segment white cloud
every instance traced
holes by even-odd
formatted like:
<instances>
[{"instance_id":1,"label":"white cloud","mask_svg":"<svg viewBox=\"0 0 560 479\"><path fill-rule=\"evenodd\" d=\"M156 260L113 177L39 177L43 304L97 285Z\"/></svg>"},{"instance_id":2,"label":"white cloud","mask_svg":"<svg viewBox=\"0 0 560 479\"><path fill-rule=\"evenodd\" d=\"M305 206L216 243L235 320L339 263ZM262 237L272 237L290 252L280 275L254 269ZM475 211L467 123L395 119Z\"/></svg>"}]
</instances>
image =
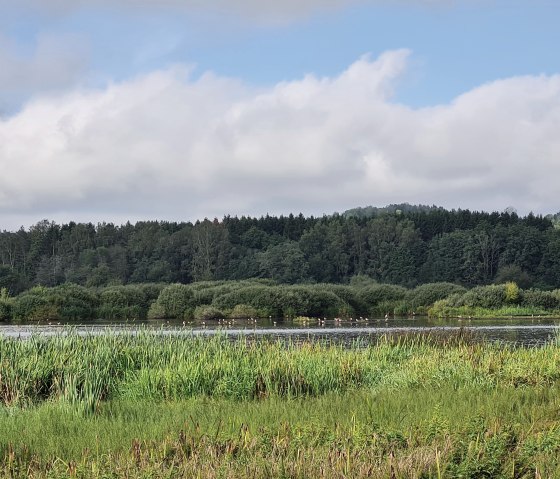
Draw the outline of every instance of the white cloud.
<instances>
[{"instance_id":1,"label":"white cloud","mask_svg":"<svg viewBox=\"0 0 560 479\"><path fill-rule=\"evenodd\" d=\"M44 96L31 101L19 114L0 122L0 228L25 224L23 218L115 220L142 218L192 219L223 214L252 214L300 212L320 214L364 204L384 204L403 201L492 210L513 204L521 211L558 211L560 160L560 76L521 77L506 79L483 85L456 98L452 103L417 110L391 101L391 89L406 67L408 51L391 51L374 60L363 57L333 79L310 76L258 91L240 82L209 73L192 80L187 69L179 66L94 91L78 91L62 96Z\"/></svg>"}]
</instances>

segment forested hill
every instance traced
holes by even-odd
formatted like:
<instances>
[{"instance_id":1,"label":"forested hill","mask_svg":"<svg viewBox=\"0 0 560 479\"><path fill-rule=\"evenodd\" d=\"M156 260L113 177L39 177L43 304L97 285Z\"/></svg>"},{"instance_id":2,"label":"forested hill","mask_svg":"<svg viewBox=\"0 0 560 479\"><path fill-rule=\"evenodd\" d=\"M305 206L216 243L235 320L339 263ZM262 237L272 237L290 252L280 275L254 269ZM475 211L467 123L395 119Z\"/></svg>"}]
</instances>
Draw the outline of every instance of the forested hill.
<instances>
[{"instance_id":1,"label":"forested hill","mask_svg":"<svg viewBox=\"0 0 560 479\"><path fill-rule=\"evenodd\" d=\"M347 210L342 214L345 217L369 218L385 214L396 214L416 212L429 212L435 210L445 210L441 207L424 205L411 205L407 203L403 203L401 204L393 204L383 207L377 207L371 206L363 207L359 207Z\"/></svg>"},{"instance_id":2,"label":"forested hill","mask_svg":"<svg viewBox=\"0 0 560 479\"><path fill-rule=\"evenodd\" d=\"M183 223L150 221L118 226L111 224L57 224L45 220L26 230L0 233L0 285L14 294L36 284L51 286L66 282L92 286L146 282L182 282L218 279L271 278L280 283L317 282L345 282L354 275L365 274L381 282L412 286L422 283L441 281L455 282L468 286L513 280L523 287L560 288L560 232L549 219L532 215L520 217L513 213L489 213L426 207L394 208L388 207L319 218L299 216L227 217L220 220Z\"/></svg>"}]
</instances>

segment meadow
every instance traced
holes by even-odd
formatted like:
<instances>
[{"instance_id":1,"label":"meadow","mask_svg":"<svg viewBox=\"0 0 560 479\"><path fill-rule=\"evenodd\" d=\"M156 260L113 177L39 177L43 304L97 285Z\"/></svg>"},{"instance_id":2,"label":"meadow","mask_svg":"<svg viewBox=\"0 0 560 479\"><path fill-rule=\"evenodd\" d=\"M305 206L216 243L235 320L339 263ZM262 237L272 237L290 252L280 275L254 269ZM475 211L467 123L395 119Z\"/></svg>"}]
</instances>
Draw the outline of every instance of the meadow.
<instances>
[{"instance_id":1,"label":"meadow","mask_svg":"<svg viewBox=\"0 0 560 479\"><path fill-rule=\"evenodd\" d=\"M557 342L531 349L471 342L460 336L383 338L374 344L357 343L349 347L321 342L232 341L224 337L163 336L144 330L137 335L110 334L82 337L71 332L52 338L35 336L29 340L0 339L0 473L5 477L149 477L153 478L184 477L435 477L560 477L560 346Z\"/></svg>"}]
</instances>

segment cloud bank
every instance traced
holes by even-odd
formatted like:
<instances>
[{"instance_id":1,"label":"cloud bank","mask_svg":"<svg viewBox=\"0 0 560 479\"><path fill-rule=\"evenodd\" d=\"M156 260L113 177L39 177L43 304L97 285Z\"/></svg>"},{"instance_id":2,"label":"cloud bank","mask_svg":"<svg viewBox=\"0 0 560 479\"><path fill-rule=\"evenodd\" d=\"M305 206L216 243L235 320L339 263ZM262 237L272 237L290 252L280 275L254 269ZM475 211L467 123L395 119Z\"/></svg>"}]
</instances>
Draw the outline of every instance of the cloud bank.
<instances>
[{"instance_id":1,"label":"cloud bank","mask_svg":"<svg viewBox=\"0 0 560 479\"><path fill-rule=\"evenodd\" d=\"M319 78L312 75L258 90L239 81L207 73L194 79L187 68L179 66L109 86L105 90L78 91L58 96L44 96L30 101L18 114L0 122L0 228L26 223L31 218L114 220L145 218L192 219L230 214L255 214L298 212L321 214L360 205L400 202L423 203L491 210L513 205L521 211L559 211L560 183L560 75L516 77L485 84L456 98L452 103L416 110L392 101L393 86L406 69L409 51L388 51L375 60L364 56L334 78Z\"/></svg>"}]
</instances>

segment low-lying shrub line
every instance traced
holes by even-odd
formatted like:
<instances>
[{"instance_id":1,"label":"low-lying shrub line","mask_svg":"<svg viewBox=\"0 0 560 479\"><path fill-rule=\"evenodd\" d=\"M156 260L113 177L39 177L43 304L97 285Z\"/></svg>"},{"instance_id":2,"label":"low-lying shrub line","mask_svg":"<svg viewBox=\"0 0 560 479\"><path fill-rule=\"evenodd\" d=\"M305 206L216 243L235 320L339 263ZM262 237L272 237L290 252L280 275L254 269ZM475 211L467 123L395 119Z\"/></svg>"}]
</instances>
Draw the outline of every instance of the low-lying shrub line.
<instances>
[{"instance_id":1,"label":"low-lying shrub line","mask_svg":"<svg viewBox=\"0 0 560 479\"><path fill-rule=\"evenodd\" d=\"M165 319L204 320L226 318L279 317L291 318L302 316L320 318L383 317L387 315L411 315L428 314L439 317L460 316L511 316L560 315L560 291L522 290L513 282L500 285L479 286L469 290L451 283L424 284L412 289L369 281L361 281L346 285L320 284L280 285L260 280L244 280L177 284L141 284L92 288L69 284L49 288L38 286L11 298L4 289L0 294L0 320L55 321L89 320L99 318L112 320Z\"/></svg>"}]
</instances>

